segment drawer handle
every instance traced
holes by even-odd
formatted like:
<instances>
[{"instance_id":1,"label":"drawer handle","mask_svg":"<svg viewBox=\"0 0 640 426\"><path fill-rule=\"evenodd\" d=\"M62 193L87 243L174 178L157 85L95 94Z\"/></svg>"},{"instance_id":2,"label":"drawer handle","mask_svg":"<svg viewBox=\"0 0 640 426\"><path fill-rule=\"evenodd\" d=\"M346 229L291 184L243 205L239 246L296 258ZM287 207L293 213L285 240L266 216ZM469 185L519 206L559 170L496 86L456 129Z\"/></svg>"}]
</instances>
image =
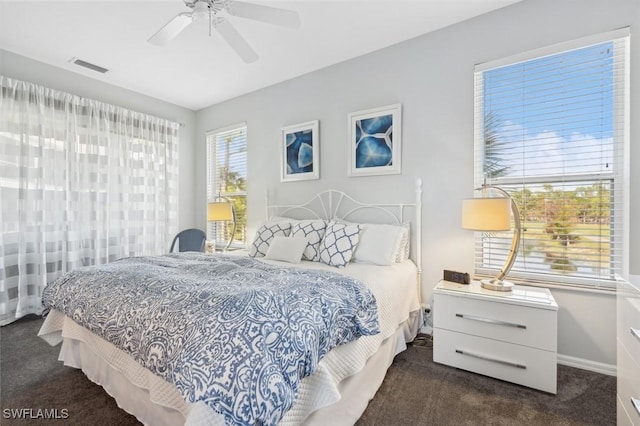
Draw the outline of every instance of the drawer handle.
<instances>
[{"instance_id":1,"label":"drawer handle","mask_svg":"<svg viewBox=\"0 0 640 426\"><path fill-rule=\"evenodd\" d=\"M526 325L508 322L492 319L475 316L468 315L456 313L455 316L461 318L465 318L471 320L484 322L499 325L517 328L522 329L527 329Z\"/></svg>"},{"instance_id":2,"label":"drawer handle","mask_svg":"<svg viewBox=\"0 0 640 426\"><path fill-rule=\"evenodd\" d=\"M635 330L632 326L630 329L631 334L637 339L640 340L640 330L636 329Z\"/></svg>"},{"instance_id":3,"label":"drawer handle","mask_svg":"<svg viewBox=\"0 0 640 426\"><path fill-rule=\"evenodd\" d=\"M456 349L456 353L458 353L461 355L466 355L475 358L482 359L486 361L497 362L495 363L507 365L513 367L519 368L523 370L527 370L527 366L513 362L507 361L500 359L494 358L484 355L477 354L472 352L464 351L460 349Z\"/></svg>"},{"instance_id":4,"label":"drawer handle","mask_svg":"<svg viewBox=\"0 0 640 426\"><path fill-rule=\"evenodd\" d=\"M634 407L639 415L640 415L640 399L638 399L631 397L631 402Z\"/></svg>"}]
</instances>

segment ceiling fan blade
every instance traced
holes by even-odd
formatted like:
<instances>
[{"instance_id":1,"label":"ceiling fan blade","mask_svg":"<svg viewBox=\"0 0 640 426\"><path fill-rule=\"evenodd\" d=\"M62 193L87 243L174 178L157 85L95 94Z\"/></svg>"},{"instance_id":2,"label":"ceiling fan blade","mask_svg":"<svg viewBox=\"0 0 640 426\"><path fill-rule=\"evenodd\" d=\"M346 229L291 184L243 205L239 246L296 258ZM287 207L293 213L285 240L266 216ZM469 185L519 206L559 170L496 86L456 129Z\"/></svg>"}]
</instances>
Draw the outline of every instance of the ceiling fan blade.
<instances>
[{"instance_id":1,"label":"ceiling fan blade","mask_svg":"<svg viewBox=\"0 0 640 426\"><path fill-rule=\"evenodd\" d=\"M192 14L187 11L176 16L151 37L148 42L155 45L164 45L173 39L189 25L192 23Z\"/></svg>"},{"instance_id":2,"label":"ceiling fan blade","mask_svg":"<svg viewBox=\"0 0 640 426\"><path fill-rule=\"evenodd\" d=\"M226 7L227 12L231 15L260 21L289 28L296 29L300 27L300 21L298 13L294 11L278 8L239 1L230 1Z\"/></svg>"},{"instance_id":3,"label":"ceiling fan blade","mask_svg":"<svg viewBox=\"0 0 640 426\"><path fill-rule=\"evenodd\" d=\"M219 17L214 20L213 24L215 28L226 41L247 64L255 61L259 58L257 54L242 36L226 19Z\"/></svg>"}]
</instances>

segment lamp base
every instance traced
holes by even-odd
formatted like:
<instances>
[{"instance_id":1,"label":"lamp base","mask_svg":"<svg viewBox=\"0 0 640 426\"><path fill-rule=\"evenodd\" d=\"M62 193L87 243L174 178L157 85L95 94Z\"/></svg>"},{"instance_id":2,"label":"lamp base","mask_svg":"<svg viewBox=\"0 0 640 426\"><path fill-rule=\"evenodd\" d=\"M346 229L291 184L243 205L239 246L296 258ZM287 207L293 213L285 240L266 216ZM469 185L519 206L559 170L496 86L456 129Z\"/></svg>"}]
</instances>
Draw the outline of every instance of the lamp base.
<instances>
[{"instance_id":1,"label":"lamp base","mask_svg":"<svg viewBox=\"0 0 640 426\"><path fill-rule=\"evenodd\" d=\"M495 291L508 292L513 290L514 285L512 282L499 280L495 279L486 279L481 281L481 287L486 289Z\"/></svg>"}]
</instances>

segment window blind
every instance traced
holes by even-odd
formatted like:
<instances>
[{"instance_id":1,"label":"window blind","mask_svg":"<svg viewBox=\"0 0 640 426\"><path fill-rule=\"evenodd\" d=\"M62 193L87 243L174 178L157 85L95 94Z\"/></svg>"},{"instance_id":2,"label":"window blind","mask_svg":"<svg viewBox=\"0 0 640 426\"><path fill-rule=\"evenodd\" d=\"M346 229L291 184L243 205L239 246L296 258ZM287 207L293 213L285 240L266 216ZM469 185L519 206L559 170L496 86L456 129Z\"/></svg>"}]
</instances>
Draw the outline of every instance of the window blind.
<instances>
[{"instance_id":1,"label":"window blind","mask_svg":"<svg viewBox=\"0 0 640 426\"><path fill-rule=\"evenodd\" d=\"M234 245L244 245L246 241L246 194L247 172L247 126L244 123L207 133L207 192L208 202L224 199L233 202L236 218L236 231L233 237ZM216 246L225 245L231 236L232 228L231 223L221 222L209 222L207 228L208 239L216 241Z\"/></svg>"},{"instance_id":2,"label":"window blind","mask_svg":"<svg viewBox=\"0 0 640 426\"><path fill-rule=\"evenodd\" d=\"M594 43L523 59L519 57L510 62L502 59L497 67L484 64L475 68L475 183L478 188L484 183L501 187L512 196L521 213L523 230L520 251L509 276L554 283L614 287L616 275L625 269L625 233L626 207L624 173L626 165L624 154L628 136L627 132L628 30L625 35ZM512 233L477 234L475 249L475 273L493 275L501 268L509 251Z\"/></svg>"}]
</instances>

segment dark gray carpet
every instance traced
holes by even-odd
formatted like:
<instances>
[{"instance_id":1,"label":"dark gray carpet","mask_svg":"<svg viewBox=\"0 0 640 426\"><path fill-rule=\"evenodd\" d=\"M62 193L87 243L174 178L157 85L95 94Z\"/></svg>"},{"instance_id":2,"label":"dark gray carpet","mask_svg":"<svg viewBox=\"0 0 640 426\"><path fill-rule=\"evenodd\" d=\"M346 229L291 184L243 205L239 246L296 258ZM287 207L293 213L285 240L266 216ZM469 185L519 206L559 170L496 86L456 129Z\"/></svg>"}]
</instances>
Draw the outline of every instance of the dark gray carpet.
<instances>
[{"instance_id":1,"label":"dark gray carpet","mask_svg":"<svg viewBox=\"0 0 640 426\"><path fill-rule=\"evenodd\" d=\"M385 380L356 426L377 425L510 425L616 425L616 378L605 375L560 365L558 367L558 394L554 395L442 365L432 362L432 347L412 346L406 351L397 355L386 376Z\"/></svg>"},{"instance_id":2,"label":"dark gray carpet","mask_svg":"<svg viewBox=\"0 0 640 426\"><path fill-rule=\"evenodd\" d=\"M432 362L432 351L430 347L410 346L408 350L398 355L390 368L383 384L356 426L428 425L616 425L616 382L614 377L563 366L558 367L558 395L552 395L437 364ZM90 382L80 371L63 366L57 359L60 346L52 347L36 336L43 319L31 316L0 329L0 425L48 424L81 425L137 425L136 419L122 411L101 387ZM15 420L6 418L6 409L48 409L67 410L69 418L57 420Z\"/></svg>"}]
</instances>

